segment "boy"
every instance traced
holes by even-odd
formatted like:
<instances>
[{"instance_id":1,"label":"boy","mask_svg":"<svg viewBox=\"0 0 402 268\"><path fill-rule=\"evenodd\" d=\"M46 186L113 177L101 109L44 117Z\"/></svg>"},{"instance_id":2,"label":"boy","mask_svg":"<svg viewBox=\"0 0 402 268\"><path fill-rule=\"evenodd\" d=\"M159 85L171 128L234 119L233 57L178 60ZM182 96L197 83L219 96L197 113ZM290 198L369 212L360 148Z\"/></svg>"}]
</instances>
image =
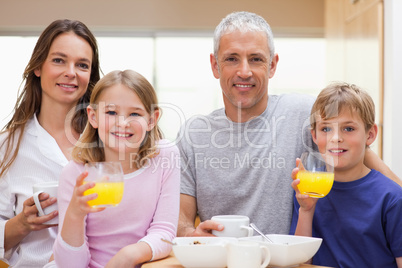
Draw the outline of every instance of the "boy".
<instances>
[{"instance_id":1,"label":"boy","mask_svg":"<svg viewBox=\"0 0 402 268\"><path fill-rule=\"evenodd\" d=\"M332 189L328 195L321 200L300 194L297 187L299 180L295 178L296 168L292 174L293 180L292 187L296 191L292 223L290 232L299 235L319 237L324 238L319 250L312 260L313 264L337 267L395 267L402 268L402 188L394 182L385 178L382 174L375 170L371 170L364 165L363 160L366 147L373 143L377 134L377 127L374 120L375 116L374 103L369 95L356 86L343 83L336 83L328 86L319 94L312 108L310 120L313 140L317 145L320 153L333 156L335 160L335 179Z\"/></svg>"}]
</instances>

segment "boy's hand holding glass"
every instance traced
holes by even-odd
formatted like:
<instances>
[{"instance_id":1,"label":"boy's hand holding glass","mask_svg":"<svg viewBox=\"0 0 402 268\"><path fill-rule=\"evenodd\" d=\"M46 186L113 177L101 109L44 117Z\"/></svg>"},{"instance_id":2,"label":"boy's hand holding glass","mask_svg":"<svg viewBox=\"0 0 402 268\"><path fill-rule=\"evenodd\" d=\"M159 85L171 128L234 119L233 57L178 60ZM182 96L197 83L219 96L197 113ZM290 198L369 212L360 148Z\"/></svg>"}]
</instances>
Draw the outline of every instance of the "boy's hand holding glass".
<instances>
[{"instance_id":1,"label":"boy's hand holding glass","mask_svg":"<svg viewBox=\"0 0 402 268\"><path fill-rule=\"evenodd\" d=\"M118 205L121 201L123 197L124 187L124 176L121 164L120 162L97 162L93 163L86 164L86 171L88 172L88 176L85 179L84 183L89 182L95 182L95 186L85 191L83 195L88 195L96 193L99 196L95 199L88 201L88 205L95 208L104 207L113 207Z\"/></svg>"},{"instance_id":2,"label":"boy's hand holding glass","mask_svg":"<svg viewBox=\"0 0 402 268\"><path fill-rule=\"evenodd\" d=\"M332 187L334 179L334 160L332 157L315 152L307 152L302 154L299 166L299 170L297 174L297 178L300 182L297 187L301 194L309 195L310 197L317 198L321 198L327 195L330 191Z\"/></svg>"}]
</instances>

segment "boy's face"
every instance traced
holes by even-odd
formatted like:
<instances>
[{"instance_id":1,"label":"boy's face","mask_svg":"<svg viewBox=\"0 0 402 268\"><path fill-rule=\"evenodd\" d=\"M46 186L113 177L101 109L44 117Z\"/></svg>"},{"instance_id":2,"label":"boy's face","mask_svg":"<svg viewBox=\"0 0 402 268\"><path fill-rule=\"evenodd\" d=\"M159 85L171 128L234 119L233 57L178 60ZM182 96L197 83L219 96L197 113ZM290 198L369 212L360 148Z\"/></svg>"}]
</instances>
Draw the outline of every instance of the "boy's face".
<instances>
[{"instance_id":1,"label":"boy's face","mask_svg":"<svg viewBox=\"0 0 402 268\"><path fill-rule=\"evenodd\" d=\"M320 118L316 118L317 122L315 130L312 130L312 136L314 141L317 145L321 153L333 156L335 161L335 172L339 174L340 173L347 172L347 176L359 176L364 167L363 161L366 147L374 142L377 134L377 125L373 126L370 130L366 131L364 122L362 120L356 113L352 113L349 109L343 109L338 116L327 120L323 120Z\"/></svg>"}]
</instances>

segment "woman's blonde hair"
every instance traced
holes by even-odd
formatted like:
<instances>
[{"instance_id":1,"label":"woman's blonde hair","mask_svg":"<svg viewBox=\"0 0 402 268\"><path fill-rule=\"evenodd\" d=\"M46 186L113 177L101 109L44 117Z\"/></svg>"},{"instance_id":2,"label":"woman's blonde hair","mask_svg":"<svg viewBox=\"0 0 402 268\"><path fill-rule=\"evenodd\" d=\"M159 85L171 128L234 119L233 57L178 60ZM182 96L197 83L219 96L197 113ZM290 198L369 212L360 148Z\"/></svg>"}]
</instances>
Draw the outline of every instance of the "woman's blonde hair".
<instances>
[{"instance_id":1,"label":"woman's blonde hair","mask_svg":"<svg viewBox=\"0 0 402 268\"><path fill-rule=\"evenodd\" d=\"M102 78L95 86L91 95L90 104L93 108L97 107L99 100L99 98L103 91L115 85L123 85L129 88L138 96L145 108L147 113L151 115L155 112L160 110L156 93L154 89L147 79L137 72L130 70L121 71L117 70L109 73ZM88 121L83 133L77 143L72 152L72 156L75 161L83 163L105 161L104 145L103 144L99 137L98 129L93 128L91 124ZM145 138L140 147L135 160L136 166L139 168L145 165L148 159L154 157L157 153L157 141L162 138L162 132L155 121L155 126L146 134Z\"/></svg>"},{"instance_id":2,"label":"woman's blonde hair","mask_svg":"<svg viewBox=\"0 0 402 268\"><path fill-rule=\"evenodd\" d=\"M316 117L318 116L324 120L336 117L345 109L347 109L361 118L365 125L365 130L368 131L375 123L375 106L373 101L369 94L354 84L350 84L343 82L337 82L329 85L320 92L312 108L310 119L311 127L314 131L316 128Z\"/></svg>"},{"instance_id":3,"label":"woman's blonde hair","mask_svg":"<svg viewBox=\"0 0 402 268\"><path fill-rule=\"evenodd\" d=\"M29 62L24 71L23 78L24 85L17 99L14 109L14 113L10 121L6 124L1 133L7 134L6 138L0 146L4 153L3 157L0 161L0 178L5 173L15 160L17 156L25 128L26 124L35 114L39 113L41 106L42 97L41 78L36 76L34 70L41 68L47 57L51 46L54 40L61 34L71 32L84 39L90 46L92 50L92 61L90 78L86 93L79 100L71 122L71 125L76 132L81 134L87 121L87 116L84 110L78 107L87 104L93 87L100 78L100 68L97 42L94 36L84 23L74 20L63 19L54 21L41 33L35 46Z\"/></svg>"}]
</instances>

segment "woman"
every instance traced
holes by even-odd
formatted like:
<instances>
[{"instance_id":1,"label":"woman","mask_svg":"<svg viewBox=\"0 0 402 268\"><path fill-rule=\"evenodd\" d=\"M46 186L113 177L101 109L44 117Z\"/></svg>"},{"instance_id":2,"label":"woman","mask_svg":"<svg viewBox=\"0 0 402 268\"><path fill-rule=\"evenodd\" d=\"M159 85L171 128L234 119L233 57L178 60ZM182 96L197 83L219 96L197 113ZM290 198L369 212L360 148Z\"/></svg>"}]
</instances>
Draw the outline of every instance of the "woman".
<instances>
[{"instance_id":1,"label":"woman","mask_svg":"<svg viewBox=\"0 0 402 268\"><path fill-rule=\"evenodd\" d=\"M100 73L97 42L90 30L81 22L68 20L57 20L50 24L43 32L39 38L24 73L25 85L17 100L13 117L3 130L0 136L0 221L0 257L14 267L41 267L48 262L52 252L52 246L57 233L56 225L44 224L58 215L57 211L47 215L38 217L32 196L32 187L35 183L47 181L57 181L62 169L71 158L70 151L85 126L87 119L85 107L88 102L93 87L100 78ZM49 198L49 194L43 193L40 197L42 207L46 207L56 202L55 198Z\"/></svg>"}]
</instances>

